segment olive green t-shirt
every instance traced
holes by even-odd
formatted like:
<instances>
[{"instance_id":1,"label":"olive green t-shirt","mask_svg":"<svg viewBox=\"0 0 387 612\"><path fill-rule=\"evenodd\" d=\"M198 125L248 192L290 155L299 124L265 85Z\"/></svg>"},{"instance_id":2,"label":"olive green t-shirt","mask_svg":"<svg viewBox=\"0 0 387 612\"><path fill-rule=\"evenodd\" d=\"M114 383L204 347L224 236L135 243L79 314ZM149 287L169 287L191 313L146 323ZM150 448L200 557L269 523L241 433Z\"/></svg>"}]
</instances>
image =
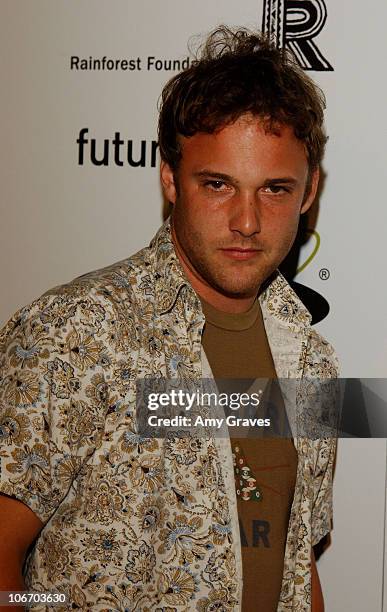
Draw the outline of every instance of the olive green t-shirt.
<instances>
[{"instance_id":1,"label":"olive green t-shirt","mask_svg":"<svg viewBox=\"0 0 387 612\"><path fill-rule=\"evenodd\" d=\"M229 428L234 460L234 471L242 551L243 580L242 611L258 610L262 612L276 612L280 593L287 531L296 478L297 454L292 440L288 438L278 438L234 437L232 427ZM203 310L206 320L202 338L202 343L215 379L231 379L244 379L245 387L250 389L255 379L269 379L275 381L276 373L264 326L259 303L257 299L250 310L241 314L232 314L221 312L202 300ZM268 382L265 394L272 383Z\"/></svg>"}]
</instances>

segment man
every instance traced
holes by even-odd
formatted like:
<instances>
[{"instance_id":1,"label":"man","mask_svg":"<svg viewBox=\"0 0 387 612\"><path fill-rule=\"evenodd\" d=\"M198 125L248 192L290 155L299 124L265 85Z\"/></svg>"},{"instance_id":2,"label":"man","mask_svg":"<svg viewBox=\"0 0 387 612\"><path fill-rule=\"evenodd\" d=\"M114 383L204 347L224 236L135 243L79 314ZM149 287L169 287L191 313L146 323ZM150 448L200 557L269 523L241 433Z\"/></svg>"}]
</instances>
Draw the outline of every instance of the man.
<instances>
[{"instance_id":1,"label":"man","mask_svg":"<svg viewBox=\"0 0 387 612\"><path fill-rule=\"evenodd\" d=\"M182 383L214 375L218 378L330 378L337 373L332 347L310 328L310 315L276 269L294 242L300 214L307 211L315 198L324 143L322 94L285 52L277 50L258 34L221 28L210 36L199 61L172 79L164 88L159 125L162 187L173 212L148 247L124 261L52 290L13 317L1 334L1 419L0 590L26 590L43 593L54 590L68 597L63 609L102 610L273 610L322 611L323 603L312 547L331 529L331 487L334 441L330 438L260 441L192 436L144 437L137 429L136 380L170 378Z\"/></svg>"}]
</instances>

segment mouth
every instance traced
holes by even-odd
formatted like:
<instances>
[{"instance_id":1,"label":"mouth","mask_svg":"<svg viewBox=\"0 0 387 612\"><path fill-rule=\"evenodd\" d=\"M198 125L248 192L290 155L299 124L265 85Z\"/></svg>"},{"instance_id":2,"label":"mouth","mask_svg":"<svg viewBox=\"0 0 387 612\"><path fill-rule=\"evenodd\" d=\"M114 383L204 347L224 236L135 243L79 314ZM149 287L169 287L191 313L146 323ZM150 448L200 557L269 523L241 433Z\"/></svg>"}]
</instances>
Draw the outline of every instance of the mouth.
<instances>
[{"instance_id":1,"label":"mouth","mask_svg":"<svg viewBox=\"0 0 387 612\"><path fill-rule=\"evenodd\" d=\"M251 259L255 257L260 251L260 249L244 248L232 247L234 248L224 248L220 249L226 256L232 259L237 260L243 261Z\"/></svg>"}]
</instances>

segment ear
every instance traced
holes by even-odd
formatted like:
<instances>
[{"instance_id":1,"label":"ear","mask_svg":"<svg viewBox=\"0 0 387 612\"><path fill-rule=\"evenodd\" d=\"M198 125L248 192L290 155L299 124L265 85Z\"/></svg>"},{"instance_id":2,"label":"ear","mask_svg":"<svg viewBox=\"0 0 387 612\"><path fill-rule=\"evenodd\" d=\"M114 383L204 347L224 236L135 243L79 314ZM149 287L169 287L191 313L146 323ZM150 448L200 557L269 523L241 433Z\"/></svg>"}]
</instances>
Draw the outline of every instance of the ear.
<instances>
[{"instance_id":1,"label":"ear","mask_svg":"<svg viewBox=\"0 0 387 612\"><path fill-rule=\"evenodd\" d=\"M317 191L319 182L320 172L318 166L312 173L310 178L308 178L308 183L306 187L307 195L302 204L300 212L302 214L306 212L311 206L316 196Z\"/></svg>"},{"instance_id":2,"label":"ear","mask_svg":"<svg viewBox=\"0 0 387 612\"><path fill-rule=\"evenodd\" d=\"M163 192L165 197L170 203L175 204L177 197L177 192L174 173L168 163L162 160L160 166L160 175Z\"/></svg>"}]
</instances>

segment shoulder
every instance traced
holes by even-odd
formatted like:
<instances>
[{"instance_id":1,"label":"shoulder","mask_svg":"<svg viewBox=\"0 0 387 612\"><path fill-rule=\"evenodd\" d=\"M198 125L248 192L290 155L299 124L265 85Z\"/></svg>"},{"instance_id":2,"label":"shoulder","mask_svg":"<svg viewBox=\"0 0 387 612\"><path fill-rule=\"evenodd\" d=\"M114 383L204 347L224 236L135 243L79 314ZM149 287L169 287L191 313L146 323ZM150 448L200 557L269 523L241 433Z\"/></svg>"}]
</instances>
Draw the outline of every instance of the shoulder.
<instances>
[{"instance_id":1,"label":"shoulder","mask_svg":"<svg viewBox=\"0 0 387 612\"><path fill-rule=\"evenodd\" d=\"M0 331L0 353L3 353L10 340L24 334L31 336L38 336L41 345L45 335L57 340L65 335L78 330L88 331L98 335L116 333L118 324L124 319L131 320L140 308L141 289L148 267L148 249L144 249L131 257L104 268L87 273L65 284L54 287L29 304L17 311Z\"/></svg>"},{"instance_id":2,"label":"shoulder","mask_svg":"<svg viewBox=\"0 0 387 612\"><path fill-rule=\"evenodd\" d=\"M85 300L91 301L108 310L118 302L123 302L133 305L141 292L141 288L151 266L150 247L146 247L132 256L103 268L89 272L78 277L66 284L55 287L44 294L41 299L49 298L53 296L60 297L69 302L79 303Z\"/></svg>"},{"instance_id":3,"label":"shoulder","mask_svg":"<svg viewBox=\"0 0 387 612\"><path fill-rule=\"evenodd\" d=\"M67 284L56 287L18 311L0 331L0 402L11 416L17 413L24 419L29 415L47 415L48 411L55 408L52 418L57 418L58 406L77 399L82 399L82 407L89 396L99 392L107 384L112 384L119 374L121 363L128 369L139 349L140 340L138 326L139 309L136 303L136 291L132 287L138 280L129 259L104 269L85 275ZM97 403L99 415L106 410L105 401Z\"/></svg>"}]
</instances>

